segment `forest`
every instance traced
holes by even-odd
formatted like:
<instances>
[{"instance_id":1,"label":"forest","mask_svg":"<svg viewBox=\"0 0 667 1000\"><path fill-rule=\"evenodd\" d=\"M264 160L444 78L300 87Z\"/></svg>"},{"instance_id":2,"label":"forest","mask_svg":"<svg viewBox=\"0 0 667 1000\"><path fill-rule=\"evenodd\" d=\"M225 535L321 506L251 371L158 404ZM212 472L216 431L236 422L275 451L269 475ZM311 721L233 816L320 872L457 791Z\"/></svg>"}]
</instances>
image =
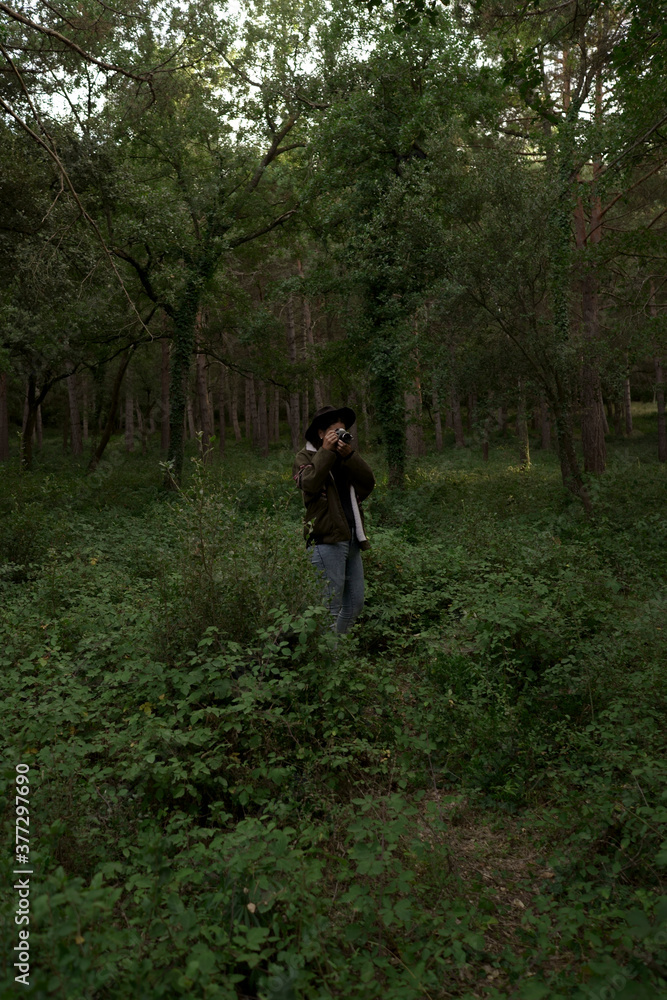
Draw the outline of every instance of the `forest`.
<instances>
[{"instance_id":1,"label":"forest","mask_svg":"<svg viewBox=\"0 0 667 1000\"><path fill-rule=\"evenodd\" d=\"M652 1000L667 996L667 424L667 8L662 0L181 0L0 0L0 807L3 819L0 996L68 1000ZM304 504L292 468L314 413L327 404L354 409L353 445L376 476L365 510L365 606L351 632L337 638L303 539Z\"/></svg>"}]
</instances>

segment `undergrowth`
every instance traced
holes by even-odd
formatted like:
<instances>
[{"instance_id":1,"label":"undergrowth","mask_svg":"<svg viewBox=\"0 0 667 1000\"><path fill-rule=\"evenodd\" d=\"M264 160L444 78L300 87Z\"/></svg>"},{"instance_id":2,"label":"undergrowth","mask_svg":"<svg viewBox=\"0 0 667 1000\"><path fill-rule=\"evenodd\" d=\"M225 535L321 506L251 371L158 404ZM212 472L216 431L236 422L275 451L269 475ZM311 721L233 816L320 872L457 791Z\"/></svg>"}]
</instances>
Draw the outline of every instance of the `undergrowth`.
<instances>
[{"instance_id":1,"label":"undergrowth","mask_svg":"<svg viewBox=\"0 0 667 1000\"><path fill-rule=\"evenodd\" d=\"M181 495L160 495L158 456L120 458L97 485L52 460L31 477L8 473L2 495L0 684L3 709L3 787L14 788L16 762L30 765L31 817L33 996L79 1000L192 997L270 1000L472 998L651 1000L667 994L667 792L664 724L667 536L664 469L620 454L595 487L595 517L589 520L559 487L556 462L543 454L528 472L513 467L510 454L496 448L488 465L452 451L419 462L401 493L387 489L380 459L371 458L380 483L367 505L367 605L355 631L335 644L300 537L301 507L284 450L264 461L244 451L209 469L194 461ZM11 896L3 902L4 942L15 938ZM13 827L8 826L3 878L12 885ZM13 995L13 973L7 966L0 994ZM14 802L3 792L3 814L11 822Z\"/></svg>"}]
</instances>

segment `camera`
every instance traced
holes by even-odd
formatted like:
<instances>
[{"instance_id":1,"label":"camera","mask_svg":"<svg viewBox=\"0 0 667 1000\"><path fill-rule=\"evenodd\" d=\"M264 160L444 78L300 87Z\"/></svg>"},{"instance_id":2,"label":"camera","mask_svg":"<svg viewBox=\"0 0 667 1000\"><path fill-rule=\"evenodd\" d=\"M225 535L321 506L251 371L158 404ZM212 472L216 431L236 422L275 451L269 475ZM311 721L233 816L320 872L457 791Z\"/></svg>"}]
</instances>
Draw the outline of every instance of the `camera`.
<instances>
[{"instance_id":1,"label":"camera","mask_svg":"<svg viewBox=\"0 0 667 1000\"><path fill-rule=\"evenodd\" d=\"M352 437L351 433L347 430L343 428L336 428L336 433L340 441L346 444L352 444Z\"/></svg>"}]
</instances>

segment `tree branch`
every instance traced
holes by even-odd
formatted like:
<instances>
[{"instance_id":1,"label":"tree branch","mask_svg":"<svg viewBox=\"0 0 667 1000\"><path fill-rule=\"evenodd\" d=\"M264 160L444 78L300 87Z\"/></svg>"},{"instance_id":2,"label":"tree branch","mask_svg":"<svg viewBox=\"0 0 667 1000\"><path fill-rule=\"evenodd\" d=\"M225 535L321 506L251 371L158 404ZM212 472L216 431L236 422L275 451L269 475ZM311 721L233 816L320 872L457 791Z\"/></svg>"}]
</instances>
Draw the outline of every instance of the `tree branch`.
<instances>
[{"instance_id":1,"label":"tree branch","mask_svg":"<svg viewBox=\"0 0 667 1000\"><path fill-rule=\"evenodd\" d=\"M154 100L155 96L152 87L152 72L142 75L136 74L117 65L108 63L88 53L73 41L54 29L33 21L4 3L0 1L0 10L13 20L42 34L54 38L79 55L87 62L95 65L109 72L118 73L139 83L148 83Z\"/></svg>"},{"instance_id":2,"label":"tree branch","mask_svg":"<svg viewBox=\"0 0 667 1000\"><path fill-rule=\"evenodd\" d=\"M299 204L273 221L266 227L232 241L228 244L231 250L243 244L251 241L271 231L290 217L298 210Z\"/></svg>"}]
</instances>

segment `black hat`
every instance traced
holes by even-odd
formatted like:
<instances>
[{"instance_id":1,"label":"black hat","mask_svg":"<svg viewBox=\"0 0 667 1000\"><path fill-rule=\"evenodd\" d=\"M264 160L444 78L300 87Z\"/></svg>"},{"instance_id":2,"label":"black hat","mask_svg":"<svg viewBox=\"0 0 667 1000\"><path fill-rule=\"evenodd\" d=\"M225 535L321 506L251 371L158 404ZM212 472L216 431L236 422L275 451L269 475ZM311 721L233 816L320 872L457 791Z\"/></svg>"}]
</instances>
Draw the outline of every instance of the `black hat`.
<instances>
[{"instance_id":1,"label":"black hat","mask_svg":"<svg viewBox=\"0 0 667 1000\"><path fill-rule=\"evenodd\" d=\"M310 424L305 433L306 439L315 446L319 446L320 442L318 431L320 429L325 429L335 422L340 421L344 423L346 429L348 429L356 422L356 413L349 407L345 406L337 408L330 405L326 405L318 410L314 415Z\"/></svg>"}]
</instances>

